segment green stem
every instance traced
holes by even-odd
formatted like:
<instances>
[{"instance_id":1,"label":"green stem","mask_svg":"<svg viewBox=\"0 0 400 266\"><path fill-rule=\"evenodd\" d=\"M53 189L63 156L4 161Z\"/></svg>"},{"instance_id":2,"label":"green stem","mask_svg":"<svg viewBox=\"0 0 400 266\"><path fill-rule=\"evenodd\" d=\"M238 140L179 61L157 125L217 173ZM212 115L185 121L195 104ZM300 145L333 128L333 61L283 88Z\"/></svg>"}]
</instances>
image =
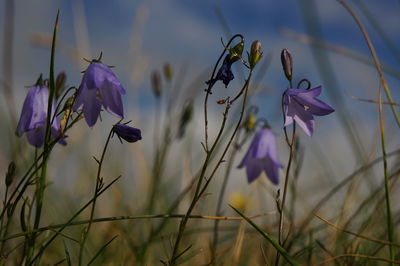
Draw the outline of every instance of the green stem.
<instances>
[{"instance_id":1,"label":"green stem","mask_svg":"<svg viewBox=\"0 0 400 266\"><path fill-rule=\"evenodd\" d=\"M113 133L113 128L112 128L109 133L103 149L100 161L98 163L98 169L96 179L95 189L93 199L90 215L89 223L86 230L84 232L83 239L80 245L79 256L79 265L82 265L82 261L84 248L89 232L91 228L92 222L94 215L95 208L97 200L97 196L103 185L103 182L101 176L101 171L107 148Z\"/></svg>"},{"instance_id":2,"label":"green stem","mask_svg":"<svg viewBox=\"0 0 400 266\"><path fill-rule=\"evenodd\" d=\"M284 189L283 193L282 202L279 208L279 226L278 241L280 245L283 245L283 238L284 216L284 209L286 200L287 190L288 185L289 181L290 170L293 158L294 152L295 139L296 125L297 124L293 123L292 132L292 136L291 141L287 143L290 149L289 159L288 160L288 164L286 170ZM280 254L278 251L275 263L275 265L279 265ZM285 132L286 137L287 136L286 132L286 128L284 128Z\"/></svg>"},{"instance_id":3,"label":"green stem","mask_svg":"<svg viewBox=\"0 0 400 266\"><path fill-rule=\"evenodd\" d=\"M148 215L124 216L107 217L92 219L82 220L68 223L56 224L38 228L29 232L23 232L11 235L0 239L0 241L4 241L25 236L32 233L38 233L48 231L65 227L81 225L92 223L97 223L118 221L131 220L156 219L179 219L185 217L185 214L152 214ZM201 219L231 221L242 221L234 217L211 216L195 215L190 215L190 219ZM257 216L253 216L253 218L260 217L262 216L257 214Z\"/></svg>"},{"instance_id":4,"label":"green stem","mask_svg":"<svg viewBox=\"0 0 400 266\"><path fill-rule=\"evenodd\" d=\"M394 240L394 235L391 204L390 188L388 168L387 162L386 147L385 143L384 124L382 114L382 99L380 89L379 90L379 118L381 137L381 143L383 162L384 169L385 187L386 208L387 216L387 222L388 238L389 242L393 242ZM390 256L390 260L394 261L394 249L392 245L390 245L389 248ZM393 265L393 263L390 264Z\"/></svg>"},{"instance_id":5,"label":"green stem","mask_svg":"<svg viewBox=\"0 0 400 266\"><path fill-rule=\"evenodd\" d=\"M53 32L53 33L50 62L49 85L50 86L49 91L48 105L47 114L46 131L44 141L44 158L43 156L44 163L42 167L41 177L38 182L36 193L36 209L34 225L34 229L38 228L40 221L41 213L43 202L43 196L45 187L46 179L47 162L50 154L49 147L49 142L51 135L51 117L52 105L55 93L54 65L55 52L56 38L58 24L59 14L58 10L57 14Z\"/></svg>"},{"instance_id":6,"label":"green stem","mask_svg":"<svg viewBox=\"0 0 400 266\"><path fill-rule=\"evenodd\" d=\"M50 60L49 87L49 93L47 113L46 124L46 128L44 141L43 156L43 164L41 170L41 175L38 181L35 194L36 203L36 207L33 230L39 227L41 217L43 202L44 192L46 184L47 163L51 151L49 143L51 138L51 115L52 105L55 93L54 63L55 55L55 51L56 39L58 23L59 15L59 10L57 13L56 20L54 25L52 43ZM33 233L28 250L34 250L36 235ZM29 260L26 262L29 263Z\"/></svg>"},{"instance_id":7,"label":"green stem","mask_svg":"<svg viewBox=\"0 0 400 266\"><path fill-rule=\"evenodd\" d=\"M245 215L238 210L232 206L229 206L233 209L242 217L255 229L269 242L270 242L277 251L277 252L283 256L290 265L295 266L299 265L290 255L285 249L285 248L274 240L271 236L258 226Z\"/></svg>"},{"instance_id":8,"label":"green stem","mask_svg":"<svg viewBox=\"0 0 400 266\"><path fill-rule=\"evenodd\" d=\"M99 191L98 192L95 196L94 198L93 198L89 201L80 209L64 224L62 226L46 243L42 245L40 250L32 260L30 265L32 265L42 254L47 247L54 241L57 236L61 234L62 231L72 223L74 219L80 215L86 208L92 204L94 200L102 194L118 180L119 180L120 176L116 178L106 186Z\"/></svg>"},{"instance_id":9,"label":"green stem","mask_svg":"<svg viewBox=\"0 0 400 266\"><path fill-rule=\"evenodd\" d=\"M206 181L206 183L202 188L202 182L205 177L205 173L208 167L208 164L213 152L219 143L223 133L225 126L229 109L232 102L228 98L227 105L225 111L223 115L223 120L218 134L210 150L207 150L207 155L203 165L202 169L196 189L193 199L184 218L182 220L179 227L177 238L175 242L173 252L170 259L169 264L174 265L176 264L176 260L182 253L178 255L179 244L181 239L190 215L199 199L201 198L215 174L220 165L224 160L224 158L241 124L243 116L246 103L247 95L248 90L252 74L252 70L250 70L250 73L238 95L244 94L240 115L239 119L233 132L221 156L209 177ZM235 100L239 97L235 97L234 100ZM205 100L207 102L207 95ZM204 106L207 108L207 105ZM207 90L207 94L209 93Z\"/></svg>"}]
</instances>

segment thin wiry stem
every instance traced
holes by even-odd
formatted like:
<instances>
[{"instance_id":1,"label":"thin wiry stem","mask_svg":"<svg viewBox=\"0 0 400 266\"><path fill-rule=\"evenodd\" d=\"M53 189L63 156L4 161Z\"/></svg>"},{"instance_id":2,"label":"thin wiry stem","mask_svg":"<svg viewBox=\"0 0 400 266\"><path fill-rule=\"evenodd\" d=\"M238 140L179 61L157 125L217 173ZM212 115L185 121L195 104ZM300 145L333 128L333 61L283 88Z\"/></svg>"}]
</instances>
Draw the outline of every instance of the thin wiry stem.
<instances>
[{"instance_id":1,"label":"thin wiry stem","mask_svg":"<svg viewBox=\"0 0 400 266\"><path fill-rule=\"evenodd\" d=\"M292 128L292 136L291 141L287 143L289 147L290 151L287 168L286 169L284 188L281 205L279 207L279 216L278 241L281 246L283 242L283 238L284 216L284 208L286 200L287 190L288 185L289 181L290 169L291 167L294 154L295 147L295 143L296 125L294 121ZM275 265L279 265L280 252L277 253L276 261Z\"/></svg>"},{"instance_id":2,"label":"thin wiry stem","mask_svg":"<svg viewBox=\"0 0 400 266\"><path fill-rule=\"evenodd\" d=\"M103 181L101 175L102 166L104 161L106 151L111 138L113 133L113 126L110 131L106 140L105 145L102 152L100 161L98 161L98 169L96 179L95 189L93 199L90 215L90 217L88 225L84 233L82 241L80 245L79 258L79 265L82 265L82 260L85 243L87 239L89 232L91 228L92 222L94 215L94 212L97 200L97 195L98 193L101 189L103 185Z\"/></svg>"},{"instance_id":3,"label":"thin wiry stem","mask_svg":"<svg viewBox=\"0 0 400 266\"><path fill-rule=\"evenodd\" d=\"M388 238L389 242L393 242L394 236L394 231L393 226L391 204L389 184L389 176L387 162L387 158L385 140L385 130L382 111L382 101L381 88L380 86L378 91L379 95L379 105L378 109L379 113L379 125L381 137L381 146L382 152L385 183L386 208L387 216L387 222ZM381 68L379 60L377 56L374 48L366 30L361 21L358 17L346 2L342 0L337 0L350 14L356 22L360 29L367 43L375 64L378 74L380 78L380 82L384 89L389 102L393 102L390 90L388 86ZM397 123L400 128L400 118L398 115L396 107L394 105L390 105L394 116ZM389 246L390 256L390 260L394 260L394 253L393 246Z\"/></svg>"},{"instance_id":4,"label":"thin wiry stem","mask_svg":"<svg viewBox=\"0 0 400 266\"><path fill-rule=\"evenodd\" d=\"M373 242L374 242L385 245L400 247L400 244L391 242L384 240L378 239L371 237L370 237L353 232L346 229L338 226L331 222L316 214L314 214L316 217L322 221L335 229L357 237L360 238Z\"/></svg>"},{"instance_id":5,"label":"thin wiry stem","mask_svg":"<svg viewBox=\"0 0 400 266\"><path fill-rule=\"evenodd\" d=\"M362 173L370 169L374 166L382 161L384 157L378 157L370 162L369 164L362 166L346 177L339 183L334 187L321 199L319 201L309 213L308 215L298 227L296 234L292 238L291 242L287 245L287 249L294 245L295 242L301 234L303 234L307 226L313 218L315 213L322 208L322 206L326 204L334 195L344 187L351 181L356 177ZM387 153L387 158L400 154L400 150L397 150Z\"/></svg>"},{"instance_id":6,"label":"thin wiry stem","mask_svg":"<svg viewBox=\"0 0 400 266\"><path fill-rule=\"evenodd\" d=\"M77 221L66 224L60 224L51 225L39 228L34 230L30 232L24 232L11 235L0 239L0 241L3 241L20 237L24 236L30 233L41 232L52 230L64 227L67 224L67 227L80 225L92 223L97 223L117 221L132 220L155 219L166 219L173 218L177 219L182 218L186 215L184 214L156 214L152 215L145 215L125 216L121 216L107 217ZM221 221L221 220L226 221L240 221L244 219L241 217L217 216L195 215L190 215L191 219L216 220ZM261 217L272 213L274 212L269 212L260 214L247 217L253 219Z\"/></svg>"},{"instance_id":7,"label":"thin wiry stem","mask_svg":"<svg viewBox=\"0 0 400 266\"><path fill-rule=\"evenodd\" d=\"M387 214L387 220L386 218L387 223L388 237L389 242L394 242L394 233L392 215L391 200L389 184L389 174L388 169L386 149L385 138L385 128L383 119L382 108L382 100L381 87L379 87L379 124L381 136L381 144L383 161L383 165L385 185L386 210ZM390 256L390 260L394 260L394 250L392 245L389 246Z\"/></svg>"},{"instance_id":8,"label":"thin wiry stem","mask_svg":"<svg viewBox=\"0 0 400 266\"><path fill-rule=\"evenodd\" d=\"M393 265L394 264L400 264L400 261L392 260L386 260L388 259L378 257L360 254L342 254L325 260L315 265L316 266L322 265L326 265L329 262L334 261L341 258L351 257L362 258L366 258L373 261L380 261L389 263Z\"/></svg>"},{"instance_id":9,"label":"thin wiry stem","mask_svg":"<svg viewBox=\"0 0 400 266\"><path fill-rule=\"evenodd\" d=\"M218 134L211 148L207 151L207 155L203 165L202 169L193 199L189 207L185 217L182 220L180 224L178 233L177 238L175 242L173 252L168 264L175 265L178 254L179 244L181 239L190 215L199 199L201 198L208 186L210 182L213 178L220 165L224 160L226 154L241 124L244 112L250 80L252 75L251 69L249 75L247 79L241 90L244 92L243 100L239 119L233 132L224 150L212 172L206 181L203 187L202 182L205 177L205 173L208 167L211 156L213 152L220 140L225 127L226 122L228 113L231 103L228 98L226 106L223 116L223 120Z\"/></svg>"},{"instance_id":10,"label":"thin wiry stem","mask_svg":"<svg viewBox=\"0 0 400 266\"><path fill-rule=\"evenodd\" d=\"M47 247L56 239L58 235L60 235L63 230L68 227L71 222L77 217L88 207L92 204L95 199L96 199L102 194L118 180L119 180L121 176L118 176L106 186L99 191L97 193L94 198L93 198L89 201L80 209L64 224L62 226L58 231L56 231L54 235L45 243L41 246L41 248L36 255L32 260L30 265L32 265L42 254Z\"/></svg>"},{"instance_id":11,"label":"thin wiry stem","mask_svg":"<svg viewBox=\"0 0 400 266\"><path fill-rule=\"evenodd\" d=\"M210 82L208 87L206 90L206 94L204 102L204 107L205 127L205 148L208 153L208 117L207 106L209 95L210 94L212 93L211 90L213 86L213 82ZM240 34L236 34L229 40L227 44L223 51L220 55L215 64L211 75L210 81L214 79L215 73L218 66L226 51L227 51L226 47L227 47L231 44L234 39L239 38L240 38L242 42L245 38Z\"/></svg>"},{"instance_id":12,"label":"thin wiry stem","mask_svg":"<svg viewBox=\"0 0 400 266\"><path fill-rule=\"evenodd\" d=\"M388 86L379 60L376 53L375 49L365 28L361 21L358 17L350 7L344 0L337 0L350 14L353 18L357 24L364 37L370 51L371 55L373 58L376 69L380 78L380 81L385 91L386 96L389 102L393 104L393 99L391 93L391 92ZM391 105L391 109L397 124L399 128L400 126L400 118L396 109L395 105Z\"/></svg>"}]
</instances>

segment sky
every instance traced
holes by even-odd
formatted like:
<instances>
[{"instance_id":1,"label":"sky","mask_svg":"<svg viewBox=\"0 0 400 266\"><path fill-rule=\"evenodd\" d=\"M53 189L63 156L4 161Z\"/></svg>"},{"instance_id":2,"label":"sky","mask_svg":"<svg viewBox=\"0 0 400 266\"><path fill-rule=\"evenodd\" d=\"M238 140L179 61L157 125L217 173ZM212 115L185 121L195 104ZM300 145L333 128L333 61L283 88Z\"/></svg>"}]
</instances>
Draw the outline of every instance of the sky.
<instances>
[{"instance_id":1,"label":"sky","mask_svg":"<svg viewBox=\"0 0 400 266\"><path fill-rule=\"evenodd\" d=\"M56 70L67 72L69 85L79 85L82 72L88 64L82 58L96 58L102 51L104 63L115 66L113 70L121 80L128 92L124 102L129 118L151 130L147 117L154 114L155 101L151 91L150 74L155 69L161 70L164 63L169 62L185 88L198 78L203 81L195 83L194 89L199 95L195 102L199 111L196 117L201 120L201 93L212 67L223 48L220 39L227 40L227 26L231 34L240 33L245 36L245 49L249 51L252 40L261 40L265 60L270 60L268 69L261 79L254 81L261 85L251 101L260 107L260 115L268 119L278 135L282 136L281 126L280 101L281 94L287 86L280 63L280 52L284 47L291 51L294 62L295 81L307 77L314 86L322 85L324 89L321 99L333 105L337 112L330 116L317 119L317 130L311 141L303 135L305 145L318 144L325 154L333 156L333 165L340 165L343 172L350 172L357 163L354 159L343 158L340 154L350 149L341 125L339 113L343 104L347 105L369 150L369 143L376 143L377 121L377 105L354 100L351 96L368 99L376 99L379 86L379 78L374 67L345 56L330 52L322 60L330 60L335 76L333 84L323 77L320 66L316 62L311 46L287 36L287 32L309 35L315 25L319 26L321 36L326 42L348 48L370 58L369 50L354 20L338 2L333 0L296 0L264 1L258 0L236 1L225 0L217 1L172 1L154 0L142 1L120 0L92 0L86 1L49 0L31 1L15 0L15 23L13 83L17 97L16 104L18 110L22 105L27 86L32 85L40 73L47 75L49 62L49 50L43 41L51 33L57 10L61 11L58 35L59 49L56 55ZM363 8L367 7L394 47L400 47L400 0L365 0L360 8L358 0L348 1L365 25L382 63L400 71L399 53L393 52ZM384 116L388 125L388 145L392 151L399 146L398 129L394 125L392 115L388 108ZM236 78L226 90L221 83L217 87L217 96L229 94L243 82L242 68L236 68L235 72ZM400 101L399 79L387 74L386 76L394 98ZM3 51L4 27L0 26L0 51ZM4 14L4 0L0 0L0 14ZM220 110L214 106L215 117L219 117ZM151 147L150 143L143 143L144 147ZM0 71L1 79L5 78ZM193 131L200 136L201 132ZM312 158L308 163L312 165Z\"/></svg>"}]
</instances>

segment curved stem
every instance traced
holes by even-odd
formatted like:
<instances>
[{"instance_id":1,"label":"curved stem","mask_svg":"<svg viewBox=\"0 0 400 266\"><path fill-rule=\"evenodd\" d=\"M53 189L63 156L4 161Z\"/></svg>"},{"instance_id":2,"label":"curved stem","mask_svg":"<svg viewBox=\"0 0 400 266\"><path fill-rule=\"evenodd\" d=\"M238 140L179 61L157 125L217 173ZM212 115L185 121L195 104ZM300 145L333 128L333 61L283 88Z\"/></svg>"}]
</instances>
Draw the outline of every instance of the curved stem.
<instances>
[{"instance_id":1,"label":"curved stem","mask_svg":"<svg viewBox=\"0 0 400 266\"><path fill-rule=\"evenodd\" d=\"M178 255L179 244L181 239L190 215L199 199L201 198L215 174L220 165L224 160L224 158L240 126L242 121L246 103L248 89L250 80L252 75L251 69L249 75L246 81L241 90L244 91L244 96L239 119L233 132L221 156L209 177L202 188L202 182L205 177L205 173L208 167L208 164L213 151L214 151L222 136L231 102L230 102L228 98L227 105L225 111L223 115L223 120L218 134L211 148L208 152L204 163L202 169L196 189L193 199L184 218L182 220L180 224L178 233L177 238L175 242L173 252L169 264L174 265L176 264L176 260L182 253Z\"/></svg>"},{"instance_id":2,"label":"curved stem","mask_svg":"<svg viewBox=\"0 0 400 266\"><path fill-rule=\"evenodd\" d=\"M204 102L204 107L205 127L205 147L207 153L208 151L208 117L207 106L209 95L213 86L213 82L210 82L207 89L206 90L206 94ZM210 81L214 79L214 76L217 68L219 64L227 49L226 47L230 47L229 46L235 38L240 38L243 42L244 38L241 34L237 34L233 36L232 36L230 40L228 42L223 51L220 55L214 66L211 76Z\"/></svg>"},{"instance_id":3,"label":"curved stem","mask_svg":"<svg viewBox=\"0 0 400 266\"><path fill-rule=\"evenodd\" d=\"M107 217L85 220L77 221L64 224L56 224L43 227L34 230L34 231L18 233L16 234L10 235L1 239L0 241L3 241L25 236L30 233L37 233L56 229L61 228L65 226L69 227L70 226L84 225L85 224L94 223L109 222L116 221L133 220L156 219L170 219L168 218L178 219L183 218L186 214L153 214L149 215L124 216ZM190 215L190 219L196 219L226 221L241 221L244 219L240 217L218 216L194 215ZM247 218L253 219L265 216L271 213L262 213L254 216L250 216Z\"/></svg>"}]
</instances>

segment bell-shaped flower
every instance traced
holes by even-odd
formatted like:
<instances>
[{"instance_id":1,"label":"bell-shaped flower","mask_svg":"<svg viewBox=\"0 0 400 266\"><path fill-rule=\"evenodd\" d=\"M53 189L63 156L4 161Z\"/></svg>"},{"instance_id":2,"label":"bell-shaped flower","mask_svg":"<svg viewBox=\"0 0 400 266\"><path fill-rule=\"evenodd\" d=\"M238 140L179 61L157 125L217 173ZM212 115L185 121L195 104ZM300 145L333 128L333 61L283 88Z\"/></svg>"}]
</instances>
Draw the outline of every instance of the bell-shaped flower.
<instances>
[{"instance_id":1,"label":"bell-shaped flower","mask_svg":"<svg viewBox=\"0 0 400 266\"><path fill-rule=\"evenodd\" d=\"M20 118L17 126L16 133L19 137L26 133L28 140L30 144L36 147L40 147L43 145L46 132L47 113L48 109L48 103L49 91L47 87L39 85L37 85L30 88L26 98L24 102ZM57 117L53 117L55 113L55 102L52 103L51 117L52 119L51 132L54 137L58 137L60 134L60 123ZM66 143L64 137L58 142L65 145Z\"/></svg>"},{"instance_id":2,"label":"bell-shaped flower","mask_svg":"<svg viewBox=\"0 0 400 266\"><path fill-rule=\"evenodd\" d=\"M307 90L305 89L288 89L284 92L283 97L283 107L285 119L284 126L290 125L294 120L303 130L308 136L312 136L314 129L314 120L313 115L322 116L327 115L335 111L331 106L330 106L315 97L320 95L322 88L321 86L315 88Z\"/></svg>"},{"instance_id":3,"label":"bell-shaped flower","mask_svg":"<svg viewBox=\"0 0 400 266\"><path fill-rule=\"evenodd\" d=\"M214 85L216 81L220 80L224 82L225 87L227 87L230 81L234 79L234 76L232 71L231 68L232 65L236 60L231 59L230 53L229 55L228 53L225 57L222 65L218 71L216 77L206 82L206 84L213 86Z\"/></svg>"},{"instance_id":4,"label":"bell-shaped flower","mask_svg":"<svg viewBox=\"0 0 400 266\"><path fill-rule=\"evenodd\" d=\"M78 94L75 102L73 108L75 111L82 110L86 121L89 127L93 127L99 117L102 106L110 113L120 118L123 118L123 107L121 95L125 94L125 90L115 75L109 67L99 62L93 61L88 67L83 75Z\"/></svg>"},{"instance_id":5,"label":"bell-shaped flower","mask_svg":"<svg viewBox=\"0 0 400 266\"><path fill-rule=\"evenodd\" d=\"M115 133L118 137L123 139L128 142L132 143L142 139L141 132L141 130L137 128L132 127L125 124L119 124L119 123L113 126L113 133Z\"/></svg>"},{"instance_id":6,"label":"bell-shaped flower","mask_svg":"<svg viewBox=\"0 0 400 266\"><path fill-rule=\"evenodd\" d=\"M257 132L252 141L245 156L242 161L239 165L238 168L246 167L247 179L249 183L253 182L264 171L272 183L277 184L279 183L279 168L284 168L278 157L277 145L275 137L272 131L268 128L264 127Z\"/></svg>"}]
</instances>

